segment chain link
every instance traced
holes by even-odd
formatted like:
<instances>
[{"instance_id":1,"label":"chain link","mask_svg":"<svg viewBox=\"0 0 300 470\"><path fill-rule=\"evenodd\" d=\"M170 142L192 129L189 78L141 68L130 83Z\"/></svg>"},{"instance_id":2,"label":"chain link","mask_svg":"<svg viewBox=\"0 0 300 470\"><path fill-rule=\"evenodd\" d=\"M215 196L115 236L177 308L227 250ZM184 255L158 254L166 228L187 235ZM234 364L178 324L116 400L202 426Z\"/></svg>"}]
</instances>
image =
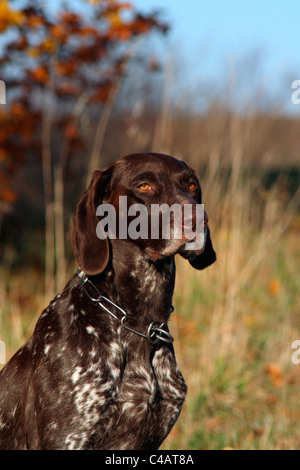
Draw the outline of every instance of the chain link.
<instances>
[{"instance_id":1,"label":"chain link","mask_svg":"<svg viewBox=\"0 0 300 470\"><path fill-rule=\"evenodd\" d=\"M128 317L127 313L121 308L109 299L101 294L100 292L90 279L89 279L87 274L83 272L79 267L78 269L78 274L82 288L92 302L96 303L111 316L115 319L119 321L123 327L131 332L147 339L150 344L153 345L157 344L159 340L166 343L172 343L174 340L173 336L167 331L163 329L166 325L166 322L161 323L157 321L152 322L149 326L146 335L126 325L125 322L127 321ZM120 318L102 303L105 302L109 304L118 310L122 317ZM97 298L93 297L86 288L86 284L89 284L94 290L98 296ZM174 312L174 307L171 305L170 313Z\"/></svg>"}]
</instances>

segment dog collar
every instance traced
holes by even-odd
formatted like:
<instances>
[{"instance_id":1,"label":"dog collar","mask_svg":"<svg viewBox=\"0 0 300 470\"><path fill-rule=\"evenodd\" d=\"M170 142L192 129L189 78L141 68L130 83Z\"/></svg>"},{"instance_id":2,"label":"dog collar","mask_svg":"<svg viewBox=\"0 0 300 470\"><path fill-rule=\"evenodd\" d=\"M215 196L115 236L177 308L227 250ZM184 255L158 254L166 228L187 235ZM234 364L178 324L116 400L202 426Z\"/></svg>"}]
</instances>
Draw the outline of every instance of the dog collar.
<instances>
[{"instance_id":1,"label":"dog collar","mask_svg":"<svg viewBox=\"0 0 300 470\"><path fill-rule=\"evenodd\" d=\"M105 311L116 320L120 322L123 327L128 330L135 334L145 338L151 345L155 345L160 341L167 343L171 343L174 341L174 337L166 330L167 324L166 322L161 323L157 321L150 323L146 334L140 332L126 325L125 322L127 321L128 317L127 313L121 308L109 299L101 294L95 285L91 280L89 276L79 268L77 272L80 282L83 289L91 301L97 304ZM93 297L88 290L87 285L91 287L97 295L97 297ZM113 307L120 313L120 317L114 313L109 309L109 305ZM171 305L170 312L171 314L174 310L174 307Z\"/></svg>"}]
</instances>

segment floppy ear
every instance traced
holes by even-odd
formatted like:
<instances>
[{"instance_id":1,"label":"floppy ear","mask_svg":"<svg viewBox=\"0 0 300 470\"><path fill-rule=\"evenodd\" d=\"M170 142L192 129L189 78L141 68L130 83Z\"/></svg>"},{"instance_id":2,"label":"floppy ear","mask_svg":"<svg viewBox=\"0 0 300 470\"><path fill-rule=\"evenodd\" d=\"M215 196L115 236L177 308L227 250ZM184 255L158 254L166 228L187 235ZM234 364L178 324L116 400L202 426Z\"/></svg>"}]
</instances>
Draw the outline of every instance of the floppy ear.
<instances>
[{"instance_id":1,"label":"floppy ear","mask_svg":"<svg viewBox=\"0 0 300 470\"><path fill-rule=\"evenodd\" d=\"M96 231L97 226L99 221L96 215L96 211L99 204L101 204L107 185L110 180L112 172L111 166L104 170L95 170L89 185L78 204L72 220L72 241L74 253L79 266L86 274L93 275L101 273L107 266L109 259L109 243L107 238L103 239L98 238Z\"/></svg>"},{"instance_id":2,"label":"floppy ear","mask_svg":"<svg viewBox=\"0 0 300 470\"><path fill-rule=\"evenodd\" d=\"M207 224L208 218L205 212L206 222L205 233L205 244L204 249L199 255L195 251L189 259L190 264L197 270L201 270L206 268L215 262L217 258L212 243L211 239L210 230ZM201 191L198 196L197 204L202 204L202 196Z\"/></svg>"},{"instance_id":3,"label":"floppy ear","mask_svg":"<svg viewBox=\"0 0 300 470\"><path fill-rule=\"evenodd\" d=\"M199 270L205 269L216 261L216 254L213 248L209 229L207 226L206 231L206 239L204 251L200 254L196 254L196 253L190 258L189 259L190 264L196 269Z\"/></svg>"},{"instance_id":4,"label":"floppy ear","mask_svg":"<svg viewBox=\"0 0 300 470\"><path fill-rule=\"evenodd\" d=\"M201 270L206 268L215 262L217 258L212 243L210 234L210 230L208 226L206 226L205 241L205 246L203 251L201 254L197 254L197 252L195 252L190 255L184 257L188 259L191 265L197 270ZM202 201L202 193L200 189L196 203L201 205ZM187 168L191 170L194 176L194 178L198 180L197 176L194 170L190 166L183 162ZM180 254L183 256L183 253Z\"/></svg>"}]
</instances>

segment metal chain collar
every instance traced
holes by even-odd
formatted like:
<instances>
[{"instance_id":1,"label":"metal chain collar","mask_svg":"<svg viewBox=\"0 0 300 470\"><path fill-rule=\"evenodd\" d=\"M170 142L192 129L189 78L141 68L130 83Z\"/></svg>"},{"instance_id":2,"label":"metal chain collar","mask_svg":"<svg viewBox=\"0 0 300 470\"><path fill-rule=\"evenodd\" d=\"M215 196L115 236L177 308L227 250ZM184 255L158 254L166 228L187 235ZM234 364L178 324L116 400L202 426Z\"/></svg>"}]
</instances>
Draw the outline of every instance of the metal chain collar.
<instances>
[{"instance_id":1,"label":"metal chain collar","mask_svg":"<svg viewBox=\"0 0 300 470\"><path fill-rule=\"evenodd\" d=\"M119 321L124 328L148 340L151 345L154 345L158 343L158 341L162 341L166 343L172 343L174 340L173 336L167 331L162 328L166 326L165 322L161 323L157 321L152 322L149 326L146 335L132 328L128 327L125 323L127 321L128 317L127 313L121 308L109 299L101 294L97 288L89 278L87 274L83 272L79 267L78 269L78 274L82 288L92 302L96 303L104 310L115 319ZM121 319L102 303L104 302L109 304L118 310L122 316ZM95 298L91 296L86 287L86 284L89 284L94 290L97 294L99 296ZM170 313L174 312L174 307L171 305Z\"/></svg>"}]
</instances>

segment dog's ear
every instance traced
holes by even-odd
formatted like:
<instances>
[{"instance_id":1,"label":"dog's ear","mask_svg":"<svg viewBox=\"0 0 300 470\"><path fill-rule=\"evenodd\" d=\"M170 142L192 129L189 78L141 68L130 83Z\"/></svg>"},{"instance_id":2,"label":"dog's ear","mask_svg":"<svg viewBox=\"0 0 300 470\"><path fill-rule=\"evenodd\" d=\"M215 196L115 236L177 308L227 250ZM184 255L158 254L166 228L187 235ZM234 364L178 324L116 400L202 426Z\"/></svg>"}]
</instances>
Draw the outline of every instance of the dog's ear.
<instances>
[{"instance_id":1,"label":"dog's ear","mask_svg":"<svg viewBox=\"0 0 300 470\"><path fill-rule=\"evenodd\" d=\"M195 252L191 254L189 252L183 253L179 253L184 257L188 259L190 263L194 268L198 270L202 270L206 268L215 262L217 258L212 243L211 239L210 230L208 226L206 226L205 233L205 246L203 251L199 254ZM200 188L197 199L197 204L202 204L202 192ZM198 180L197 176L195 172L189 165L185 164L188 169L192 171L194 178Z\"/></svg>"},{"instance_id":2,"label":"dog's ear","mask_svg":"<svg viewBox=\"0 0 300 470\"><path fill-rule=\"evenodd\" d=\"M215 262L217 258L212 243L209 229L207 226L206 231L206 237L205 246L203 252L199 254L194 253L189 259L190 264L197 270L201 270L206 268Z\"/></svg>"},{"instance_id":3,"label":"dog's ear","mask_svg":"<svg viewBox=\"0 0 300 470\"><path fill-rule=\"evenodd\" d=\"M107 238L101 239L97 237L96 228L99 221L96 215L97 208L102 202L104 194L111 177L112 171L112 165L105 170L95 170L89 185L78 204L72 220L72 241L74 253L79 267L87 274L94 275L102 272L107 266L109 259L109 243Z\"/></svg>"}]
</instances>

